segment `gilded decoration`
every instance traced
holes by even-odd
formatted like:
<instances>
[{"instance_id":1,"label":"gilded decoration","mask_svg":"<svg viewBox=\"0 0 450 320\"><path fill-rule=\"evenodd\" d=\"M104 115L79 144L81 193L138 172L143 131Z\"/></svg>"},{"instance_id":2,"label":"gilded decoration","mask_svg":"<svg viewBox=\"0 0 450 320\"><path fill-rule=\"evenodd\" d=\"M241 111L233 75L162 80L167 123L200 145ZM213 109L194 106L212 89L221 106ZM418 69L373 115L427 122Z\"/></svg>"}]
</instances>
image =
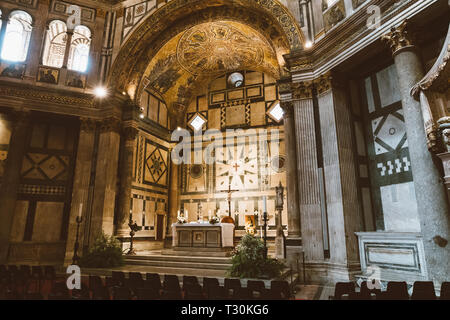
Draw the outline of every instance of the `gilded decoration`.
<instances>
[{"instance_id":1,"label":"gilded decoration","mask_svg":"<svg viewBox=\"0 0 450 320\"><path fill-rule=\"evenodd\" d=\"M237 70L250 69L267 73L275 78L279 78L280 70L276 52L264 36L249 26L233 21L219 21L199 24L186 31L175 35L159 50L148 65L143 65L145 71L137 93L138 98L146 87L155 91L165 100L166 104L170 106L174 103L185 105L189 104L191 98L203 90L213 78L230 70Z\"/></svg>"},{"instance_id":2,"label":"gilded decoration","mask_svg":"<svg viewBox=\"0 0 450 320\"><path fill-rule=\"evenodd\" d=\"M397 27L392 27L390 32L382 37L381 39L389 44L390 47L394 56L399 53L400 50L407 48L411 48L413 47L411 34L408 31L408 22L404 21L402 24Z\"/></svg>"},{"instance_id":3,"label":"gilded decoration","mask_svg":"<svg viewBox=\"0 0 450 320\"><path fill-rule=\"evenodd\" d=\"M126 90L129 83L134 81L140 83L144 76L144 71L152 59L163 46L175 36L201 23L224 20L229 21L239 21L261 32L276 52L276 56L280 58L292 48L301 48L303 37L299 28L294 19L283 6L272 0L258 0L254 1L246 0L235 1L227 0L217 0L213 1L199 0L188 1L184 0L174 0L161 7L152 14L131 33L121 50L112 69L109 80L111 86L115 86L121 91ZM138 97L144 88L140 85L136 97ZM273 73L280 70L269 70ZM172 19L167 19L168 15Z\"/></svg>"},{"instance_id":4,"label":"gilded decoration","mask_svg":"<svg viewBox=\"0 0 450 320\"><path fill-rule=\"evenodd\" d=\"M177 59L181 66L189 72L193 74L220 74L229 70L244 69L253 65L253 67L259 66L263 63L264 55L264 46L269 46L268 42L263 42L262 38L254 34L250 33L245 34L233 26L225 23L209 23L199 25L187 31L181 38L178 44L177 51Z\"/></svg>"},{"instance_id":5,"label":"gilded decoration","mask_svg":"<svg viewBox=\"0 0 450 320\"><path fill-rule=\"evenodd\" d=\"M292 86L292 91L293 99L311 99L313 95L313 82L311 81L301 81L303 82L293 83Z\"/></svg>"}]
</instances>

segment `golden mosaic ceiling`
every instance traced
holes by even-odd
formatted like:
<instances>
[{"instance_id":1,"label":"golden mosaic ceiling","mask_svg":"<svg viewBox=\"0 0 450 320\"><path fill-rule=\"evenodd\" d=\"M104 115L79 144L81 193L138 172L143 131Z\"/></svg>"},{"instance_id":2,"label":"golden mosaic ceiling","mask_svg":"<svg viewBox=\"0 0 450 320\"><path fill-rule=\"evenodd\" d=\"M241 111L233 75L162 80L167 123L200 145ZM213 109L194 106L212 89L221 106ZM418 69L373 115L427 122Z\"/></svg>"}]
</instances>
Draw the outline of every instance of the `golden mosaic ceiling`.
<instances>
[{"instance_id":1,"label":"golden mosaic ceiling","mask_svg":"<svg viewBox=\"0 0 450 320\"><path fill-rule=\"evenodd\" d=\"M165 100L168 105L172 103L188 103L189 99L205 88L212 79L226 72L245 69L265 72L278 79L280 69L275 50L263 35L247 25L232 21L219 21L199 24L175 36L159 50L146 69L140 91L145 87L149 87L159 93Z\"/></svg>"}]
</instances>

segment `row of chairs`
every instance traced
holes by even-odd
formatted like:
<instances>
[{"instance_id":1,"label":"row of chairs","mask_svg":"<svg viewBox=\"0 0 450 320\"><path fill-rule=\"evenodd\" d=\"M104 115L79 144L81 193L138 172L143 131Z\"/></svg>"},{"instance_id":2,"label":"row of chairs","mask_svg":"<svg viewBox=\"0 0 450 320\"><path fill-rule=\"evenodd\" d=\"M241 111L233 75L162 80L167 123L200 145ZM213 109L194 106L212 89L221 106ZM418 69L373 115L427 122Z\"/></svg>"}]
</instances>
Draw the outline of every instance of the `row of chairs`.
<instances>
[{"instance_id":1,"label":"row of chairs","mask_svg":"<svg viewBox=\"0 0 450 320\"><path fill-rule=\"evenodd\" d=\"M354 300L368 300L372 299L381 300L434 300L438 299L435 290L433 282L429 281L416 281L413 285L413 291L410 297L408 290L407 282L398 282L394 281L388 282L386 292L379 289L369 289L365 280L361 285L360 291L356 292L356 287L354 282L340 282L336 283L334 296L331 296L330 299L339 300L345 299ZM450 300L450 282L442 282L439 299L441 300Z\"/></svg>"},{"instance_id":2,"label":"row of chairs","mask_svg":"<svg viewBox=\"0 0 450 320\"><path fill-rule=\"evenodd\" d=\"M5 266L7 265L0 265L0 299L38 299L42 297L42 292L50 290L53 282L56 280L56 272L54 266L35 266L23 265L19 266L13 265Z\"/></svg>"},{"instance_id":3,"label":"row of chairs","mask_svg":"<svg viewBox=\"0 0 450 320\"><path fill-rule=\"evenodd\" d=\"M290 299L292 296L289 285L286 281L272 281L270 289L266 289L263 281L253 280L249 280L246 287L242 287L240 279L226 278L223 286L220 286L218 278L203 277L203 285L200 285L198 278L194 276L183 276L181 286L178 276L174 275L165 275L162 281L160 275L156 273L147 273L144 278L142 274L138 272L130 272L127 279L124 272L114 271L111 277L106 277L104 285L101 278L97 276L89 276L89 288L93 293L92 297L95 299L108 297L108 289L110 289L112 299L125 300L133 299L152 300L162 299L167 300L175 299L199 300L210 299L214 300L227 299L245 300L254 299ZM84 297L88 297L85 292Z\"/></svg>"}]
</instances>

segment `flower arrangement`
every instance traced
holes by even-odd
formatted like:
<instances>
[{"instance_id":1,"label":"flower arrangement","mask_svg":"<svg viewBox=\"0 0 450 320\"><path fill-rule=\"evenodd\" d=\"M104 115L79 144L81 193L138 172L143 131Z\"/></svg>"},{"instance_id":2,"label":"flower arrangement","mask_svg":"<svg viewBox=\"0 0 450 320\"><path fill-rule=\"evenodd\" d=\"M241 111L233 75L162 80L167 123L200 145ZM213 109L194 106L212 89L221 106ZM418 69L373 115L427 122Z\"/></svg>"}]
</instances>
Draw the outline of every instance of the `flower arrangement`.
<instances>
[{"instance_id":1,"label":"flower arrangement","mask_svg":"<svg viewBox=\"0 0 450 320\"><path fill-rule=\"evenodd\" d=\"M177 223L182 224L187 223L187 219L183 216L178 216Z\"/></svg>"},{"instance_id":2,"label":"flower arrangement","mask_svg":"<svg viewBox=\"0 0 450 320\"><path fill-rule=\"evenodd\" d=\"M213 216L209 221L210 224L215 224L220 222L220 220L218 216L216 215L217 216Z\"/></svg>"},{"instance_id":3,"label":"flower arrangement","mask_svg":"<svg viewBox=\"0 0 450 320\"><path fill-rule=\"evenodd\" d=\"M232 266L227 270L227 275L232 277L249 278L272 279L276 279L280 277L284 268L287 267L281 261L271 258L264 258L264 254L265 248L262 240L248 233L242 237L241 241L232 252Z\"/></svg>"}]
</instances>

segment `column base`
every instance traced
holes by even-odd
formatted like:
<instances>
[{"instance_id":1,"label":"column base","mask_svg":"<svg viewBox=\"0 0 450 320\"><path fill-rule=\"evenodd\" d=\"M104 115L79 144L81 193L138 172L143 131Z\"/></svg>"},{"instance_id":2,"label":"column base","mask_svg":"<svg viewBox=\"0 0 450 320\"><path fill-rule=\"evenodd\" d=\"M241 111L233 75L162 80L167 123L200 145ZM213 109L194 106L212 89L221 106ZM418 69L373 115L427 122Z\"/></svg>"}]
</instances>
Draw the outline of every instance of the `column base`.
<instances>
[{"instance_id":1,"label":"column base","mask_svg":"<svg viewBox=\"0 0 450 320\"><path fill-rule=\"evenodd\" d=\"M354 281L356 278L356 276L361 274L361 270L359 262L352 262L347 264L343 263L335 263L328 261L309 261L305 263L305 282L315 284L323 284L333 286L338 282L343 282Z\"/></svg>"},{"instance_id":2,"label":"column base","mask_svg":"<svg viewBox=\"0 0 450 320\"><path fill-rule=\"evenodd\" d=\"M286 254L286 262L289 267L293 266L292 267L293 270L297 271L298 270L296 269L302 270L302 253L303 255L302 238L300 237L293 237L288 236L285 240ZM297 268L297 264L298 264L298 268Z\"/></svg>"}]
</instances>

